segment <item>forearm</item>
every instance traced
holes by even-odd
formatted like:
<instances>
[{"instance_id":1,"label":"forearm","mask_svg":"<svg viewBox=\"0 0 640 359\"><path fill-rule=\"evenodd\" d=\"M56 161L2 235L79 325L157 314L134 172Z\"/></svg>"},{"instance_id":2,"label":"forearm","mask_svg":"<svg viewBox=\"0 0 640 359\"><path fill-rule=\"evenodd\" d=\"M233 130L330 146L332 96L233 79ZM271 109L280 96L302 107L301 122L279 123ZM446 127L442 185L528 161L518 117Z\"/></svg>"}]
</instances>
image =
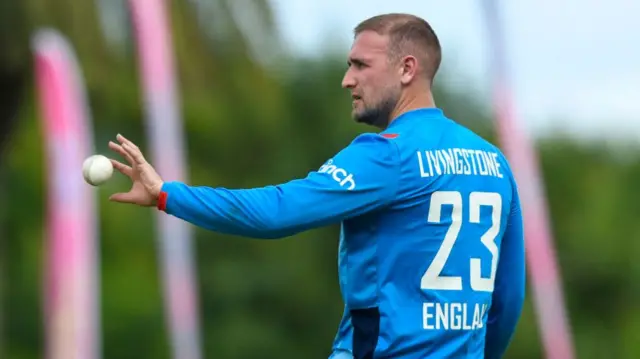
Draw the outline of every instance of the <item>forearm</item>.
<instances>
[{"instance_id":1,"label":"forearm","mask_svg":"<svg viewBox=\"0 0 640 359\"><path fill-rule=\"evenodd\" d=\"M273 186L249 190L230 190L221 188L199 187L188 186L178 182L164 183L162 191L166 193L166 205L162 209L167 213L200 227L221 233L267 239L287 236L295 232L291 227L288 232L286 226L287 219L277 208L279 194L277 188Z\"/></svg>"}]
</instances>

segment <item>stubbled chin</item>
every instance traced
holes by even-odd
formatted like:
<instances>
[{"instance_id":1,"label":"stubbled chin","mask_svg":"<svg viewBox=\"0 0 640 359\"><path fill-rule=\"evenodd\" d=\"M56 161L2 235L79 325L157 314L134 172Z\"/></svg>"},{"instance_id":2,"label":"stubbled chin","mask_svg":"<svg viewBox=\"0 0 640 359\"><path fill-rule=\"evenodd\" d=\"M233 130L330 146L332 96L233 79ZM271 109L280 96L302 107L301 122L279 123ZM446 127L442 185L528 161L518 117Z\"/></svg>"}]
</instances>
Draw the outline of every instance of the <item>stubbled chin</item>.
<instances>
[{"instance_id":1,"label":"stubbled chin","mask_svg":"<svg viewBox=\"0 0 640 359\"><path fill-rule=\"evenodd\" d=\"M367 121L364 115L365 115L364 111L356 109L355 108L352 112L352 116L355 121L360 123L364 122L366 123Z\"/></svg>"}]
</instances>

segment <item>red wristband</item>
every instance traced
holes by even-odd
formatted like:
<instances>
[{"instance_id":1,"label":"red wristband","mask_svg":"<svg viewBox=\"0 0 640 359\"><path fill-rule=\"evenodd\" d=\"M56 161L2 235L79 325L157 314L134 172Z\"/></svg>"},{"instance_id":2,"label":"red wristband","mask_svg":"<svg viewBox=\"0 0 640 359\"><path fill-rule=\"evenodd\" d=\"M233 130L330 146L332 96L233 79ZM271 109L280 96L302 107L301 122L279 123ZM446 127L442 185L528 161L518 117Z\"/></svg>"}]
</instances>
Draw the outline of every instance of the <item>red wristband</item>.
<instances>
[{"instance_id":1,"label":"red wristband","mask_svg":"<svg viewBox=\"0 0 640 359\"><path fill-rule=\"evenodd\" d=\"M167 201L168 197L168 193L163 191L161 192L160 192L157 203L157 208L161 211L165 211L166 209Z\"/></svg>"}]
</instances>

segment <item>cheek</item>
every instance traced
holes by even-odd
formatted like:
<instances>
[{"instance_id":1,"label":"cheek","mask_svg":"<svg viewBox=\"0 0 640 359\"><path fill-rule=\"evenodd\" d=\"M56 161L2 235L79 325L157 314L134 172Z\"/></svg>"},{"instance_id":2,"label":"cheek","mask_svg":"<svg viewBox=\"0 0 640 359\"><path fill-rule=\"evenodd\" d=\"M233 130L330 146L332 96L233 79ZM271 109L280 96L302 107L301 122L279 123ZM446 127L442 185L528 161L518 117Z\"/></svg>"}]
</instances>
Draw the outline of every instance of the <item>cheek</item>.
<instances>
[{"instance_id":1,"label":"cheek","mask_svg":"<svg viewBox=\"0 0 640 359\"><path fill-rule=\"evenodd\" d=\"M378 78L372 77L363 77L359 82L361 89L368 102L379 97L379 93L380 89L384 87L384 82Z\"/></svg>"},{"instance_id":2,"label":"cheek","mask_svg":"<svg viewBox=\"0 0 640 359\"><path fill-rule=\"evenodd\" d=\"M371 103L377 103L386 99L390 95L391 91L391 86L389 82L385 79L376 79L376 82L369 83L367 97Z\"/></svg>"}]
</instances>

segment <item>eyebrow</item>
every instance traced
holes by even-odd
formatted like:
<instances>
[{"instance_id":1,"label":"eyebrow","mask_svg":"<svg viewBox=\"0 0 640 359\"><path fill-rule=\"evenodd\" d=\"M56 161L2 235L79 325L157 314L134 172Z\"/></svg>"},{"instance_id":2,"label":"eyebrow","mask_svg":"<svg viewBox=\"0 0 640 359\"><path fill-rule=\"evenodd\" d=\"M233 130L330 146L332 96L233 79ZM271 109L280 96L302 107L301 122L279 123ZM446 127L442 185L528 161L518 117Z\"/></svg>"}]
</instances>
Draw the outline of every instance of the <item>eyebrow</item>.
<instances>
[{"instance_id":1,"label":"eyebrow","mask_svg":"<svg viewBox=\"0 0 640 359\"><path fill-rule=\"evenodd\" d=\"M359 65L366 65L366 64L365 60L357 58L349 58L347 62L348 65L354 64Z\"/></svg>"}]
</instances>

